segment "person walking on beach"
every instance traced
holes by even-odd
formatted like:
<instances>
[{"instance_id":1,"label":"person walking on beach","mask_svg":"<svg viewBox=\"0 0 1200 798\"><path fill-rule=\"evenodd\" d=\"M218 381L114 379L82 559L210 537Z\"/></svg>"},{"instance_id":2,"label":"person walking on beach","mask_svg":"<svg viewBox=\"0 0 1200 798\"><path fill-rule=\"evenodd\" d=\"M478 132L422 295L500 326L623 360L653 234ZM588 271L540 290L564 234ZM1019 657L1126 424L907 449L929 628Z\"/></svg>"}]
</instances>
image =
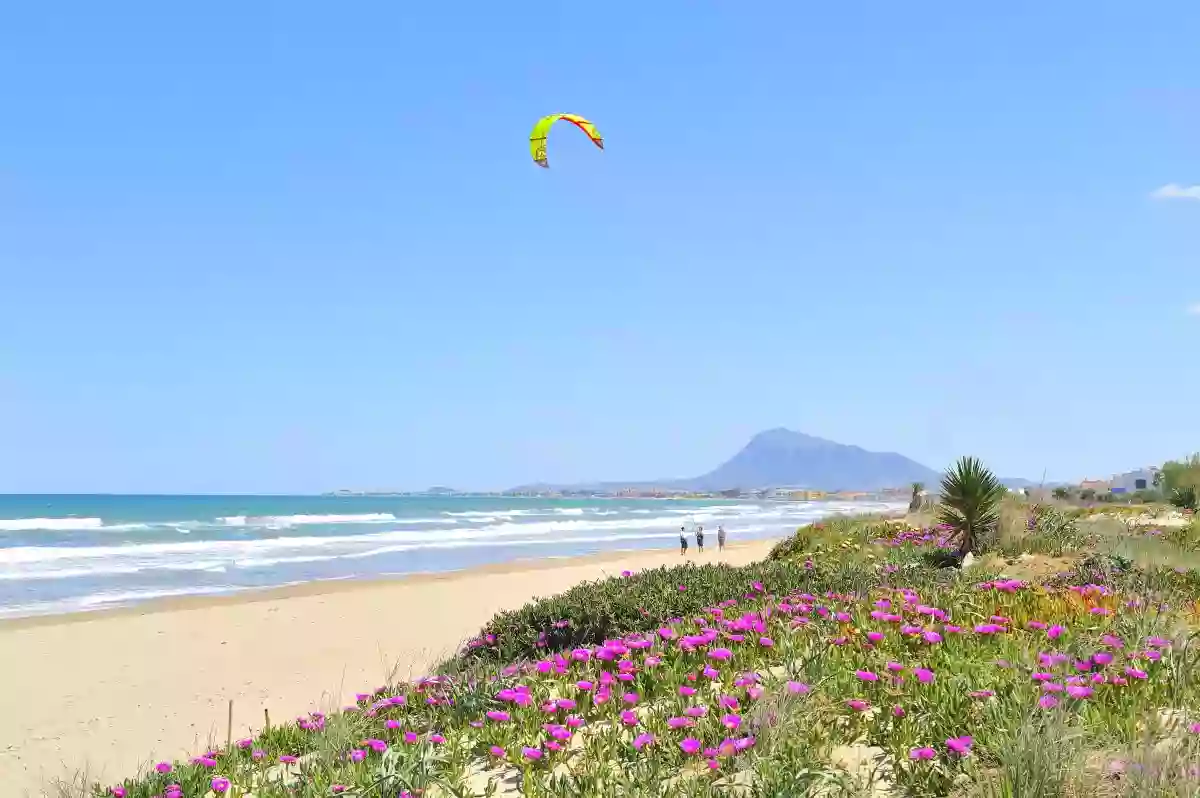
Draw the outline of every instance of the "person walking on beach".
<instances>
[{"instance_id":1,"label":"person walking on beach","mask_svg":"<svg viewBox=\"0 0 1200 798\"><path fill-rule=\"evenodd\" d=\"M718 545L719 551L724 551L726 539L726 534L723 525L719 525L717 535Z\"/></svg>"},{"instance_id":2,"label":"person walking on beach","mask_svg":"<svg viewBox=\"0 0 1200 798\"><path fill-rule=\"evenodd\" d=\"M704 549L704 535L702 526L697 526L696 533L696 537L698 552L702 553Z\"/></svg>"},{"instance_id":3,"label":"person walking on beach","mask_svg":"<svg viewBox=\"0 0 1200 798\"><path fill-rule=\"evenodd\" d=\"M680 534L680 538L681 556L685 556L687 554L688 544L685 527L681 527Z\"/></svg>"}]
</instances>

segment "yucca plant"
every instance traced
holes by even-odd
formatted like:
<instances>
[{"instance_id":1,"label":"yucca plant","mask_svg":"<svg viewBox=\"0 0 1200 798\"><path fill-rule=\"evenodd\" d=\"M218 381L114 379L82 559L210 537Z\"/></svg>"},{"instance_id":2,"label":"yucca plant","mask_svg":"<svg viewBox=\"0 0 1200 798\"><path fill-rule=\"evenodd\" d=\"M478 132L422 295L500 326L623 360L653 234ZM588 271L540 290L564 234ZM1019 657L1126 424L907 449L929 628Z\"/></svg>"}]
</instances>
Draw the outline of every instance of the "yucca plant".
<instances>
[{"instance_id":1,"label":"yucca plant","mask_svg":"<svg viewBox=\"0 0 1200 798\"><path fill-rule=\"evenodd\" d=\"M959 540L958 553L960 557L977 550L980 542L990 536L998 523L1000 516L1000 504L1007 491L994 473L978 459L969 456L960 458L945 475L941 484L941 502L938 509L938 521L952 528L951 537Z\"/></svg>"},{"instance_id":2,"label":"yucca plant","mask_svg":"<svg viewBox=\"0 0 1200 798\"><path fill-rule=\"evenodd\" d=\"M911 488L912 492L909 505L909 512L916 512L920 510L922 503L922 497L921 495L925 488L924 483L918 481L912 483Z\"/></svg>"}]
</instances>

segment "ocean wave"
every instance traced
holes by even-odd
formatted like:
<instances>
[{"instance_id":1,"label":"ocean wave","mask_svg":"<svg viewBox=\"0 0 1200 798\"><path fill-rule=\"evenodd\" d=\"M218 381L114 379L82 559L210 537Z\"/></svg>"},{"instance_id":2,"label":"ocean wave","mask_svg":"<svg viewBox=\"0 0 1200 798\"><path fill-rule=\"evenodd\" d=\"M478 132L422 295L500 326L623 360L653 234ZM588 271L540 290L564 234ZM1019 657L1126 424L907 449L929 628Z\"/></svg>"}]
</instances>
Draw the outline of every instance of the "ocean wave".
<instances>
[{"instance_id":1,"label":"ocean wave","mask_svg":"<svg viewBox=\"0 0 1200 798\"><path fill-rule=\"evenodd\" d=\"M39 530L62 531L77 531L98 529L104 526L102 518L20 518L18 519L0 519L0 531L30 531Z\"/></svg>"},{"instance_id":2,"label":"ocean wave","mask_svg":"<svg viewBox=\"0 0 1200 798\"><path fill-rule=\"evenodd\" d=\"M355 535L273 537L257 539L219 540L190 539L185 541L66 547L33 546L0 548L0 581L36 580L136 573L147 570L218 571L226 567L259 568L286 562L308 562L344 558L360 559L395 551L504 545L535 545L527 541L567 544L628 539L628 535L667 538L675 535L681 520L676 514L618 519L571 518L553 521L511 521L446 529L392 529ZM697 522L719 521L729 526L733 537L766 523L782 532L795 525L838 512L869 512L891 506L856 503L799 507L737 505L723 506L715 505L708 509L738 509L738 514L696 513Z\"/></svg>"}]
</instances>

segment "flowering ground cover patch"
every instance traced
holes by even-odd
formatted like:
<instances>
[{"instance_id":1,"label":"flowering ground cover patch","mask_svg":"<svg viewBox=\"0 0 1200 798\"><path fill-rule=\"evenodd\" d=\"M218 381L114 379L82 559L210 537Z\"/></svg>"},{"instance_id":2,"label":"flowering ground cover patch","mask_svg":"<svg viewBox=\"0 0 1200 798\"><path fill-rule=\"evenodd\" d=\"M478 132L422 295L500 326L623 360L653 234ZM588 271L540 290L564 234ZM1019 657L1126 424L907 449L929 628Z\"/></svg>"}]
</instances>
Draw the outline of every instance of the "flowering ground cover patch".
<instances>
[{"instance_id":1,"label":"flowering ground cover patch","mask_svg":"<svg viewBox=\"0 0 1200 798\"><path fill-rule=\"evenodd\" d=\"M780 560L741 568L685 567L622 575L496 617L439 676L365 691L341 713L309 715L184 763L161 763L149 773L95 792L127 798L191 798L195 796L479 796L502 793L541 796L1065 795L1089 779L1093 795L1150 783L1181 792L1125 792L1184 796L1200 789L1200 650L1192 635L1200 608L1194 572L1084 569L1040 586L991 574L929 568L921 557L946 543L943 530L866 525L834 541L811 529Z\"/></svg>"}]
</instances>

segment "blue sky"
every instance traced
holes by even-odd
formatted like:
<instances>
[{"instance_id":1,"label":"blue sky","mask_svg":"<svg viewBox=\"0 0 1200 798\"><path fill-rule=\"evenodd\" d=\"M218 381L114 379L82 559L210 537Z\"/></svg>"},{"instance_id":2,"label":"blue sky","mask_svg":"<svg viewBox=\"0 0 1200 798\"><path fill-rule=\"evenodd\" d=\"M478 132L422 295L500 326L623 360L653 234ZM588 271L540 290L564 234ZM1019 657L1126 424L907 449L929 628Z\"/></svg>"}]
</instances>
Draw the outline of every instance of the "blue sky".
<instances>
[{"instance_id":1,"label":"blue sky","mask_svg":"<svg viewBox=\"0 0 1200 798\"><path fill-rule=\"evenodd\" d=\"M1200 6L1193 2L923 3L426 3L213 2L191 5L117 2L13 5L0 35L0 491L313 491L343 487L505 487L519 482L688 476L716 465L762 428L784 426L873 449L899 451L935 467L970 452L1008 476L1073 479L1158 461L1200 447L1194 354L1197 336L1200 177ZM604 153L567 125L553 130L548 171L530 163L526 138L534 118L557 110L589 115L607 139Z\"/></svg>"}]
</instances>

